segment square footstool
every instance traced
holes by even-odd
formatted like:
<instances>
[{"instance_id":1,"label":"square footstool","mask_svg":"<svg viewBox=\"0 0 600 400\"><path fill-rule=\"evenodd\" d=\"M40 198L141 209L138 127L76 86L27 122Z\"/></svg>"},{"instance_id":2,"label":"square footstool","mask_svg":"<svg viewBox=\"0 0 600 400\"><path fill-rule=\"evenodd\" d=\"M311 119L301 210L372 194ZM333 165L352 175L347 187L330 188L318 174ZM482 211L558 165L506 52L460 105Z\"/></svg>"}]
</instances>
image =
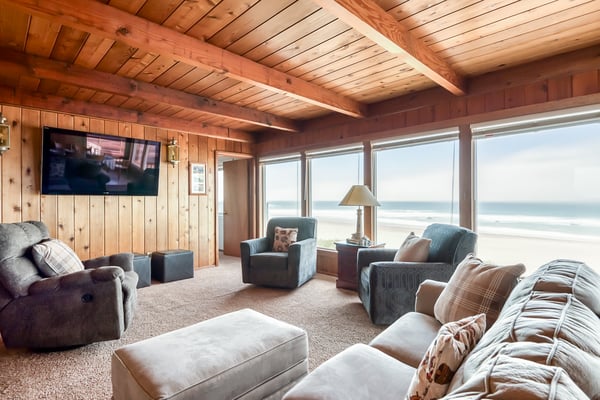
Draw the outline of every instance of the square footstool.
<instances>
[{"instance_id":1,"label":"square footstool","mask_svg":"<svg viewBox=\"0 0 600 400\"><path fill-rule=\"evenodd\" d=\"M137 288L141 288L145 287L150 286L151 282L151 271L150 258L148 255L140 253L134 253L133 264L134 271L138 274L139 279L138 280Z\"/></svg>"},{"instance_id":2,"label":"square footstool","mask_svg":"<svg viewBox=\"0 0 600 400\"><path fill-rule=\"evenodd\" d=\"M279 399L308 372L308 341L306 332L302 329L249 309L243 309L164 334L119 348L112 354L111 373L114 400L163 399L208 399L213 400L248 399Z\"/></svg>"},{"instance_id":3,"label":"square footstool","mask_svg":"<svg viewBox=\"0 0 600 400\"><path fill-rule=\"evenodd\" d=\"M162 282L169 282L184 279L193 278L194 274L193 261L193 252L189 250L184 250L178 249L176 250L170 250L156 251L152 253L151 264L152 278Z\"/></svg>"}]
</instances>

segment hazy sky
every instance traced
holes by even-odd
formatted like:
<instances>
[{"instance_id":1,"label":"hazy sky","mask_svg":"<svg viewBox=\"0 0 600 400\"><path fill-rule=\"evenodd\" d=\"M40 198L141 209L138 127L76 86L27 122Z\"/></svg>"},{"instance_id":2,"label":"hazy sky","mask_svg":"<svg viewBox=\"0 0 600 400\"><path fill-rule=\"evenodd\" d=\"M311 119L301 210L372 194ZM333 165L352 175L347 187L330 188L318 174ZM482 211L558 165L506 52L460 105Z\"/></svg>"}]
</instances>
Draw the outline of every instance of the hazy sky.
<instances>
[{"instance_id":1,"label":"hazy sky","mask_svg":"<svg viewBox=\"0 0 600 400\"><path fill-rule=\"evenodd\" d=\"M537 133L531 133L479 140L477 144L478 182L478 199L484 201L600 201L600 123L560 128Z\"/></svg>"},{"instance_id":2,"label":"hazy sky","mask_svg":"<svg viewBox=\"0 0 600 400\"><path fill-rule=\"evenodd\" d=\"M479 201L600 201L600 123L559 128L537 132L480 139L476 141L477 196ZM426 201L450 201L452 192L452 176L458 176L458 166L453 164L453 157L458 158L458 141L451 141L377 152L377 197L381 200ZM361 155L346 155L312 161L315 177L313 191L320 200L340 201L352 184L361 183L359 169L363 159ZM271 200L292 200L298 197L299 163L274 164L269 169L269 179L267 189ZM456 194L458 181L456 179L454 189Z\"/></svg>"}]
</instances>

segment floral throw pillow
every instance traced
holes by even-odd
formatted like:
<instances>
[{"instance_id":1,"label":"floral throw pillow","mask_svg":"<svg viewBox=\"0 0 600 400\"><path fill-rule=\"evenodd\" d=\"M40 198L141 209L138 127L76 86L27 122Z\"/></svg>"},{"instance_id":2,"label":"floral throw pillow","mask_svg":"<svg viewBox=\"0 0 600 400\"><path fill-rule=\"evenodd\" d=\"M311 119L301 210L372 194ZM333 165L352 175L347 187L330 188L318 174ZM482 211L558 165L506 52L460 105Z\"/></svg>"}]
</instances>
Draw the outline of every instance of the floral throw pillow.
<instances>
[{"instance_id":1,"label":"floral throw pillow","mask_svg":"<svg viewBox=\"0 0 600 400\"><path fill-rule=\"evenodd\" d=\"M283 227L275 227L273 249L274 252L288 252L289 246L297 241L298 228L281 228Z\"/></svg>"},{"instance_id":2,"label":"floral throw pillow","mask_svg":"<svg viewBox=\"0 0 600 400\"><path fill-rule=\"evenodd\" d=\"M486 316L484 313L464 318L458 321L447 323L442 326L424 356L413 377L405 400L433 400L441 398L446 394L450 383L456 371L460 366L463 360L473 348L485 332L486 324Z\"/></svg>"}]
</instances>

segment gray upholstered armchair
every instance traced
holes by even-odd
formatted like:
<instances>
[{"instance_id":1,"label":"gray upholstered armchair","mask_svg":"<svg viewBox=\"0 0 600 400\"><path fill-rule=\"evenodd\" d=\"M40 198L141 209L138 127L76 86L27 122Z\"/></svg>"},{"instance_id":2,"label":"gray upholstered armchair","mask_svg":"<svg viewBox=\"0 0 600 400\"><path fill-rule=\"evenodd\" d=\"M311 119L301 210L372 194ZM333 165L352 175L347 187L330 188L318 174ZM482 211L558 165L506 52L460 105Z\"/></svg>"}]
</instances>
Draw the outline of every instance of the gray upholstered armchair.
<instances>
[{"instance_id":1,"label":"gray upholstered armchair","mask_svg":"<svg viewBox=\"0 0 600 400\"><path fill-rule=\"evenodd\" d=\"M407 262L393 262L397 249L387 248L359 249L357 256L357 265L358 287L359 296L373 323L378 324L392 324L397 318L410 311L414 311L416 291L421 283L427 279L447 282L460 262L470 253L474 252L477 236L473 231L453 225L441 224L432 224L423 231L422 237L431 239L427 263Z\"/></svg>"},{"instance_id":2,"label":"gray upholstered armchair","mask_svg":"<svg viewBox=\"0 0 600 400\"><path fill-rule=\"evenodd\" d=\"M267 222L266 237L241 241L241 258L243 282L267 286L287 288L297 288L313 277L316 272L317 242L316 243L317 219L310 217L274 217ZM273 251L276 227L289 228L298 228L297 241L290 245L287 252L279 251Z\"/></svg>"},{"instance_id":3,"label":"gray upholstered armchair","mask_svg":"<svg viewBox=\"0 0 600 400\"><path fill-rule=\"evenodd\" d=\"M55 275L48 276L47 265L42 268L34 259L37 254L33 246L48 243L49 235L48 229L42 222L30 221L29 222L0 224L0 331L5 347L57 348L88 344L94 342L119 338L131 322L137 297L136 287L138 276L133 270L133 253L123 253L84 261L74 260L83 267L75 272L61 271Z\"/></svg>"}]
</instances>

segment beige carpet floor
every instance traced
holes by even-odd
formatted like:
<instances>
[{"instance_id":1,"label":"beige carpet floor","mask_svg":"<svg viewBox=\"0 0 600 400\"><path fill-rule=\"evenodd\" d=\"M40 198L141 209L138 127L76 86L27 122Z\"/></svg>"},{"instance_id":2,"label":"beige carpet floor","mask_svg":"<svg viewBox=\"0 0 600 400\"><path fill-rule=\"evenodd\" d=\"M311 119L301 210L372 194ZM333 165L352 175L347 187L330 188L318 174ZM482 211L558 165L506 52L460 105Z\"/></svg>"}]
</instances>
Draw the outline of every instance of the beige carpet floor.
<instances>
[{"instance_id":1,"label":"beige carpet floor","mask_svg":"<svg viewBox=\"0 0 600 400\"><path fill-rule=\"evenodd\" d=\"M194 279L152 285L138 290L138 306L132 325L120 340L97 343L66 351L36 353L26 350L7 350L0 343L0 399L111 399L110 357L113 351L119 347L205 320L214 316L244 308L250 308L303 328L309 333L309 365L311 369L354 343L369 341L384 328L371 323L355 292L335 288L335 278L319 274L300 288L293 290L270 289L242 283L239 258L222 257L220 267L208 267L196 270Z\"/></svg>"}]
</instances>

